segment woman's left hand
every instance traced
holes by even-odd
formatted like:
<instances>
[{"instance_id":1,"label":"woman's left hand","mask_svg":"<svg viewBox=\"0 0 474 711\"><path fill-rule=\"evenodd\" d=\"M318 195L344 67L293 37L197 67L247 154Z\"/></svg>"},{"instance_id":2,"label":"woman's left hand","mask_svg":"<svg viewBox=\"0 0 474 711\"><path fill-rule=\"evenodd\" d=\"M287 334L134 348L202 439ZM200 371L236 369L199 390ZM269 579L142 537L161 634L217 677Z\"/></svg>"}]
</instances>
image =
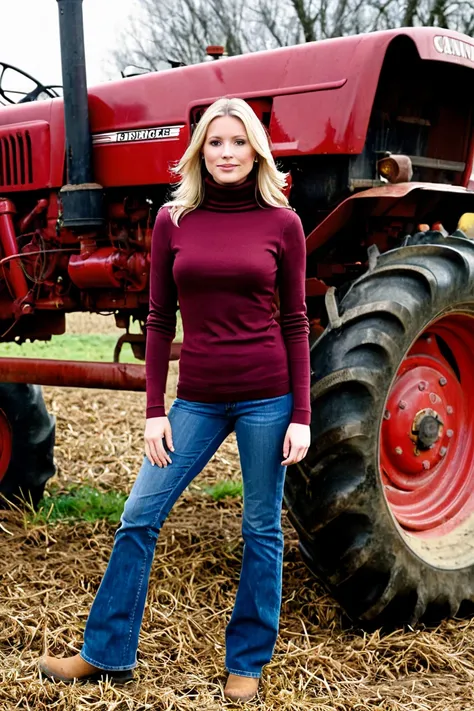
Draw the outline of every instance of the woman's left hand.
<instances>
[{"instance_id":1,"label":"woman's left hand","mask_svg":"<svg viewBox=\"0 0 474 711\"><path fill-rule=\"evenodd\" d=\"M297 423L290 423L285 436L283 447L283 455L284 459L281 463L282 465L287 466L299 462L306 456L310 443L310 426Z\"/></svg>"}]
</instances>

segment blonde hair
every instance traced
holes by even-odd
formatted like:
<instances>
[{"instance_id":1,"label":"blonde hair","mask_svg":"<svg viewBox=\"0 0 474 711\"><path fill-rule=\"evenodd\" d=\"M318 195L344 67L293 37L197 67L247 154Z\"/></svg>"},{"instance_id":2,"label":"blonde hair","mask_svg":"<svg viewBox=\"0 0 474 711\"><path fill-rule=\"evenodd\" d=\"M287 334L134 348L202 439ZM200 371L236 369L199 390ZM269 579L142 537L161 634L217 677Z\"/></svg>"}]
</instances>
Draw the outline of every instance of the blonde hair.
<instances>
[{"instance_id":1,"label":"blonde hair","mask_svg":"<svg viewBox=\"0 0 474 711\"><path fill-rule=\"evenodd\" d=\"M204 188L201 162L201 152L210 123L217 117L231 116L241 120L245 128L250 143L257 155L257 177L256 186L263 200L270 207L289 207L288 200L282 191L286 184L287 174L278 170L271 152L269 140L262 124L249 104L240 98L221 98L209 106L198 123L187 149L178 163L170 170L180 177L171 200L164 205L169 206L172 221L176 226L183 216L199 207L204 197Z\"/></svg>"}]
</instances>

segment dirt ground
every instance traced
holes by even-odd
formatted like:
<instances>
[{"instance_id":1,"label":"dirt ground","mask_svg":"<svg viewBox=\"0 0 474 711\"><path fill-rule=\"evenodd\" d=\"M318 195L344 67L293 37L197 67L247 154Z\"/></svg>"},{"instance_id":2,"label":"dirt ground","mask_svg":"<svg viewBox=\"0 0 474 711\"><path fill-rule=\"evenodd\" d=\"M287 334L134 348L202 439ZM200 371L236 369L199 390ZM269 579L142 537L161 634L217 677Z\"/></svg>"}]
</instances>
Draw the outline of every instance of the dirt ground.
<instances>
[{"instance_id":1,"label":"dirt ground","mask_svg":"<svg viewBox=\"0 0 474 711\"><path fill-rule=\"evenodd\" d=\"M136 681L123 688L78 684L73 686L41 680L35 665L43 650L61 656L79 652L88 611L106 566L117 526L105 522L26 526L21 512L0 512L0 562L2 593L0 600L0 711L54 709L58 711L118 711L150 709L158 711L218 710L231 707L222 697L225 626L232 608L241 563L240 500L233 499L215 503L202 491L205 484L239 477L238 454L234 437L230 437L180 500L163 528L156 550L140 642ZM347 627L341 610L311 577L298 556L296 534L285 521L286 546L280 635L272 662L265 668L259 700L247 707L276 711L368 711L469 711L474 708L474 620L448 620L432 631L422 628L383 636L378 632L368 634ZM115 489L129 492L141 462L145 398L143 394L87 390L44 388L46 403L57 419L56 485L67 487L74 483L91 483L102 490ZM114 332L113 320L79 315L70 326L78 332ZM174 397L178 364L170 363L168 406Z\"/></svg>"}]
</instances>

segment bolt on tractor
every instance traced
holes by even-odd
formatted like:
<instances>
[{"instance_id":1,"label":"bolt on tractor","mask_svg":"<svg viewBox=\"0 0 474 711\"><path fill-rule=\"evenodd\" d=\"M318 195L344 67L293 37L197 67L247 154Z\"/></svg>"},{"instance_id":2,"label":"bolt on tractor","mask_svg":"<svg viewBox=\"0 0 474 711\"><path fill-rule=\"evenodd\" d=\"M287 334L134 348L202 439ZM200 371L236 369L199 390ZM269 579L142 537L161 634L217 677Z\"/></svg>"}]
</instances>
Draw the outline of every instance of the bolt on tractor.
<instances>
[{"instance_id":1,"label":"bolt on tractor","mask_svg":"<svg viewBox=\"0 0 474 711\"><path fill-rule=\"evenodd\" d=\"M85 73L81 0L58 0L64 92L26 77L32 86L23 92L10 92L3 82L12 68L3 64L0 91L0 333L1 341L47 340L64 332L67 312L109 312L123 331L111 363L87 363L0 357L0 491L11 500L21 491L37 505L53 469L54 420L45 409L40 385L56 385L145 390L144 365L120 364L120 346L128 341L139 360L145 354L151 234L156 213L169 194L172 164L180 158L204 109L221 96L245 98L267 128L277 163L290 174L289 202L301 217L307 237L307 308L310 321L312 440L307 458L287 471L285 502L306 563L359 625L410 624L469 612L474 601L474 343L474 40L440 28L406 28L321 41L129 77L87 89ZM171 359L179 359L180 344L172 344ZM129 333L131 321L140 323L141 333Z\"/></svg>"}]
</instances>

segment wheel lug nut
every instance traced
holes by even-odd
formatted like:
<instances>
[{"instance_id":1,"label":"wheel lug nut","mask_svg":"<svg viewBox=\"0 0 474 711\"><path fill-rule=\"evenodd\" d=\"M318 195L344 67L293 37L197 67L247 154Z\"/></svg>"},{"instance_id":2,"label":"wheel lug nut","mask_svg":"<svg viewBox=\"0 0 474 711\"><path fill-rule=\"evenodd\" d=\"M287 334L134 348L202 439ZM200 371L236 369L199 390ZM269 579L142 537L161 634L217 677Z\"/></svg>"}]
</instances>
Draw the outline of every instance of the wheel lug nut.
<instances>
[{"instance_id":1,"label":"wheel lug nut","mask_svg":"<svg viewBox=\"0 0 474 711\"><path fill-rule=\"evenodd\" d=\"M395 453L398 455L402 455L403 453L403 451L401 447L396 447L395 449Z\"/></svg>"},{"instance_id":2,"label":"wheel lug nut","mask_svg":"<svg viewBox=\"0 0 474 711\"><path fill-rule=\"evenodd\" d=\"M389 420L391 416L391 413L387 410L385 410L384 414L384 418L385 420Z\"/></svg>"},{"instance_id":3,"label":"wheel lug nut","mask_svg":"<svg viewBox=\"0 0 474 711\"><path fill-rule=\"evenodd\" d=\"M420 391L424 391L426 388L426 384L424 382L420 382L418 386L418 387Z\"/></svg>"},{"instance_id":4,"label":"wheel lug nut","mask_svg":"<svg viewBox=\"0 0 474 711\"><path fill-rule=\"evenodd\" d=\"M401 400L399 403L399 408L401 409L405 409L407 404L404 400Z\"/></svg>"},{"instance_id":5,"label":"wheel lug nut","mask_svg":"<svg viewBox=\"0 0 474 711\"><path fill-rule=\"evenodd\" d=\"M446 434L448 438L452 438L454 434L454 431L452 429L448 429L446 433Z\"/></svg>"},{"instance_id":6,"label":"wheel lug nut","mask_svg":"<svg viewBox=\"0 0 474 711\"><path fill-rule=\"evenodd\" d=\"M443 457L444 457L447 451L447 448L445 447L441 447L439 453L440 456Z\"/></svg>"},{"instance_id":7,"label":"wheel lug nut","mask_svg":"<svg viewBox=\"0 0 474 711\"><path fill-rule=\"evenodd\" d=\"M423 464L423 468L426 470L429 470L430 468L430 462L428 460L424 460L422 464Z\"/></svg>"},{"instance_id":8,"label":"wheel lug nut","mask_svg":"<svg viewBox=\"0 0 474 711\"><path fill-rule=\"evenodd\" d=\"M445 386L447 384L447 380L444 376L439 378L439 383L441 386Z\"/></svg>"},{"instance_id":9,"label":"wheel lug nut","mask_svg":"<svg viewBox=\"0 0 474 711\"><path fill-rule=\"evenodd\" d=\"M446 409L447 409L447 413L449 414L453 414L454 410L454 408L452 406L448 405Z\"/></svg>"}]
</instances>

